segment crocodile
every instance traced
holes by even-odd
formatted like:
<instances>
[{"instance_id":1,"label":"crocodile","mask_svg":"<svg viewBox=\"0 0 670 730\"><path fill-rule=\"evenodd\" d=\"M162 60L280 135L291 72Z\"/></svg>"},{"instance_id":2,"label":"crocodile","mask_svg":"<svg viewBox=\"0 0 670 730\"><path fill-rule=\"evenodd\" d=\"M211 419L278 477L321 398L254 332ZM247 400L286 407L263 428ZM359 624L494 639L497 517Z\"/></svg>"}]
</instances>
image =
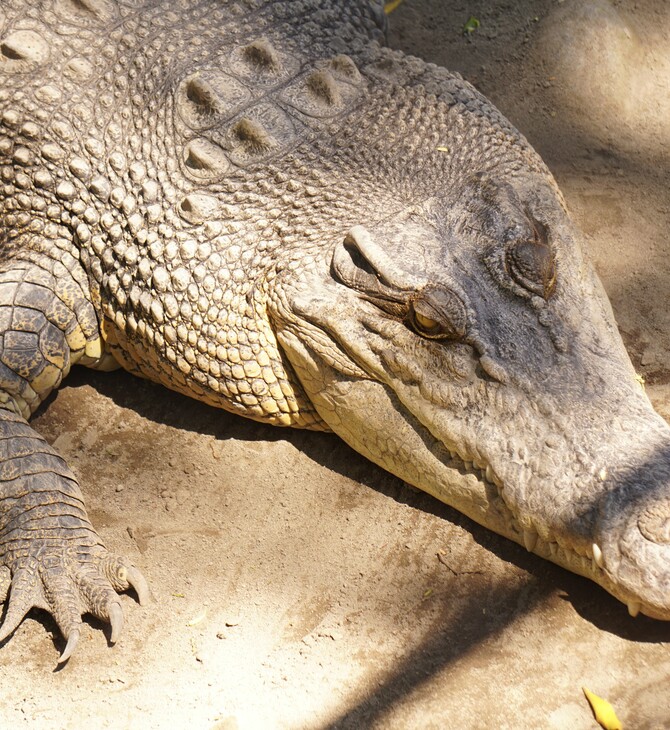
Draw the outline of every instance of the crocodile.
<instances>
[{"instance_id":1,"label":"crocodile","mask_svg":"<svg viewBox=\"0 0 670 730\"><path fill-rule=\"evenodd\" d=\"M61 663L75 651L86 612L111 625L111 643L119 638L124 618L118 593L132 588L141 602L151 599L148 583L133 562L107 551L88 518L78 480L60 455L27 422L75 363L103 371L119 367L222 409L268 424L333 432L381 467L536 554L595 581L637 613L670 620L670 428L653 409L628 358L607 299L552 175L527 140L463 77L385 46L386 16L379 0L8 0L0 8L0 446L0 561L11 583L0 641L7 640L33 606L51 612L65 640Z\"/></svg>"}]
</instances>

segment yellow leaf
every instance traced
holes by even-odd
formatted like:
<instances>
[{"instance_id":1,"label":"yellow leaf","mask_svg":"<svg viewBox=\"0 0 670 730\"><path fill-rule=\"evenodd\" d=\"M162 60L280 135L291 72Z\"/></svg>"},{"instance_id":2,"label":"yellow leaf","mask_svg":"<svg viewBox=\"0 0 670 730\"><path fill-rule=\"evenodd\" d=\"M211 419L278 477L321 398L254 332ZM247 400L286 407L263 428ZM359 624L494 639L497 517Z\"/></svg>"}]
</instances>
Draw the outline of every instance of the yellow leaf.
<instances>
[{"instance_id":1,"label":"yellow leaf","mask_svg":"<svg viewBox=\"0 0 670 730\"><path fill-rule=\"evenodd\" d=\"M393 12L404 0L389 0L384 7L384 11L387 15Z\"/></svg>"},{"instance_id":2,"label":"yellow leaf","mask_svg":"<svg viewBox=\"0 0 670 730\"><path fill-rule=\"evenodd\" d=\"M435 148L438 151L447 153L450 151L448 146L439 146Z\"/></svg>"},{"instance_id":3,"label":"yellow leaf","mask_svg":"<svg viewBox=\"0 0 670 730\"><path fill-rule=\"evenodd\" d=\"M596 720L604 730L622 730L622 725L610 703L597 695L591 692L586 687L581 687L592 709Z\"/></svg>"}]
</instances>

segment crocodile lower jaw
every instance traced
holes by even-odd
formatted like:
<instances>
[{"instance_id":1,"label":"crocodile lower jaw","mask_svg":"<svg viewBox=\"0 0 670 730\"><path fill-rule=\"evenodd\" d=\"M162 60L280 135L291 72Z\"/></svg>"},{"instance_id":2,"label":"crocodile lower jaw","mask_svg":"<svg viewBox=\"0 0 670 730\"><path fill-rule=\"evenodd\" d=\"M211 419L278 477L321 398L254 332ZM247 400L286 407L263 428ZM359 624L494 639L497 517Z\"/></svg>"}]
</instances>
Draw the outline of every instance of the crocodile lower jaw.
<instances>
[{"instance_id":1,"label":"crocodile lower jaw","mask_svg":"<svg viewBox=\"0 0 670 730\"><path fill-rule=\"evenodd\" d=\"M449 466L465 473L474 475L483 483L495 488L497 496L488 506L495 511L506 528L501 529L480 519L469 510L462 510L476 521L525 547L528 551L552 562L570 571L594 581L627 606L629 614L635 618L640 612L653 618L668 619L668 616L661 615L656 611L625 591L611 579L604 569L604 560L602 551L597 543L580 546L566 544L550 534L543 538L534 527L523 528L503 497L504 484L497 476L491 466L460 455L457 451L449 450L451 461Z\"/></svg>"}]
</instances>

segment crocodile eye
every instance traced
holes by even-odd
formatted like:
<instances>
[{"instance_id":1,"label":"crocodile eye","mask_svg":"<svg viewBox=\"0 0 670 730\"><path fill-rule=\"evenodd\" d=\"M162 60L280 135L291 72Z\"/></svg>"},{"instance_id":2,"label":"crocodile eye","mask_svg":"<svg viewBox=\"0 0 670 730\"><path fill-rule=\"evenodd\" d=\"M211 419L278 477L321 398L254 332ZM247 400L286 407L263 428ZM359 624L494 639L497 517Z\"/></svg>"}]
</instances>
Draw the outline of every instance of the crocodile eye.
<instances>
[{"instance_id":1,"label":"crocodile eye","mask_svg":"<svg viewBox=\"0 0 670 730\"><path fill-rule=\"evenodd\" d=\"M414 319L416 324L418 328L425 332L431 332L439 329L440 326L438 321L429 318L419 312L414 311Z\"/></svg>"},{"instance_id":2,"label":"crocodile eye","mask_svg":"<svg viewBox=\"0 0 670 730\"><path fill-rule=\"evenodd\" d=\"M425 289L409 302L409 320L412 326L419 335L431 339L460 339L465 336L466 324L466 313L464 305L458 296L449 290L438 287Z\"/></svg>"},{"instance_id":3,"label":"crocodile eye","mask_svg":"<svg viewBox=\"0 0 670 730\"><path fill-rule=\"evenodd\" d=\"M553 252L549 246L537 240L530 241L524 240L516 243L507 251L506 262L509 273L518 284L535 294L547 299L552 295L556 282L556 270Z\"/></svg>"}]
</instances>

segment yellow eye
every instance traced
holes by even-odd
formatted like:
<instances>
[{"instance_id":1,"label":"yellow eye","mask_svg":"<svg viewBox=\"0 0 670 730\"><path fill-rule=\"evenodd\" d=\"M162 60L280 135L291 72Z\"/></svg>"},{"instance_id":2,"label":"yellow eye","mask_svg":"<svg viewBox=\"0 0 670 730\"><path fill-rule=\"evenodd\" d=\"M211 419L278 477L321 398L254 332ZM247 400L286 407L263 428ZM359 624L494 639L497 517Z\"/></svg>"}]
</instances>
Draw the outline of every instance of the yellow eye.
<instances>
[{"instance_id":1,"label":"yellow eye","mask_svg":"<svg viewBox=\"0 0 670 730\"><path fill-rule=\"evenodd\" d=\"M466 333L467 315L463 302L455 293L443 287L427 287L409 302L409 323L420 336L430 339L462 339Z\"/></svg>"},{"instance_id":2,"label":"yellow eye","mask_svg":"<svg viewBox=\"0 0 670 730\"><path fill-rule=\"evenodd\" d=\"M415 311L414 313L414 317L417 324L420 327L424 330L429 332L439 327L439 323L435 320L429 318L420 313Z\"/></svg>"}]
</instances>

